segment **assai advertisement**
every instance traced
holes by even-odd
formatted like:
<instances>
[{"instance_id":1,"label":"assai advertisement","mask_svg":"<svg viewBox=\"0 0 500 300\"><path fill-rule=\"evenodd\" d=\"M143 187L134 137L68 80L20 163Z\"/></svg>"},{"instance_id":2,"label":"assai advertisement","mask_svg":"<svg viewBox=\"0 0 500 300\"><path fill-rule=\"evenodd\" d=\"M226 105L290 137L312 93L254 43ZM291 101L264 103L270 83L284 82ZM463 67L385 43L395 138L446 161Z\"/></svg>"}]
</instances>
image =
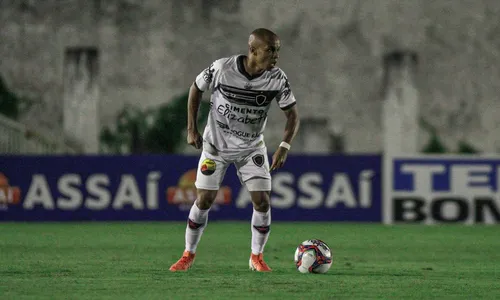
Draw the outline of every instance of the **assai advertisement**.
<instances>
[{"instance_id":1,"label":"assai advertisement","mask_svg":"<svg viewBox=\"0 0 500 300\"><path fill-rule=\"evenodd\" d=\"M146 155L142 156L0 156L0 221L69 221L100 220L104 221L123 220L146 221L150 220L183 221L187 219L189 210L196 198L195 182L198 164L198 156L166 155ZM296 156L290 155L284 168L273 172L271 200L273 221L340 221L381 222L381 157L377 155L369 156ZM208 217L212 220L250 220L252 209L251 197L246 188L242 187L234 167L230 166Z\"/></svg>"}]
</instances>

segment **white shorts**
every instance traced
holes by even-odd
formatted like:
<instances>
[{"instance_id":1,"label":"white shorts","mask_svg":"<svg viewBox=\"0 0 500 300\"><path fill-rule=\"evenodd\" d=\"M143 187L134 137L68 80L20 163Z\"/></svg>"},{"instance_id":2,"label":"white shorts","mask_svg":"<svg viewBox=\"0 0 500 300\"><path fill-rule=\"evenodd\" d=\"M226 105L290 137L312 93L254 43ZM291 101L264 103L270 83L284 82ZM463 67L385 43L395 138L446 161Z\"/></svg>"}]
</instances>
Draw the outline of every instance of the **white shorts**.
<instances>
[{"instance_id":1,"label":"white shorts","mask_svg":"<svg viewBox=\"0 0 500 300\"><path fill-rule=\"evenodd\" d=\"M271 176L269 170L269 163L267 155L267 148L265 147L244 153L238 158L225 156L219 153L211 153L205 149L202 151L199 162L195 184L196 188L210 190L219 190L225 175L226 171L230 164L234 164L241 183L250 191L271 191Z\"/></svg>"}]
</instances>

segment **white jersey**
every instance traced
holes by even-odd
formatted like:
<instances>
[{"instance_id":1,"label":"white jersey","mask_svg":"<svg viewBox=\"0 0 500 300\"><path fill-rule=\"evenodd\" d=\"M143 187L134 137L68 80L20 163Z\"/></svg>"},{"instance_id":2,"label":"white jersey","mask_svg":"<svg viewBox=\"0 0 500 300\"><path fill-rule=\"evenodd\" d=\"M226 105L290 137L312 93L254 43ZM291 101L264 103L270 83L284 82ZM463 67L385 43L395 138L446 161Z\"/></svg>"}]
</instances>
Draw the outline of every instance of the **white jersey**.
<instances>
[{"instance_id":1,"label":"white jersey","mask_svg":"<svg viewBox=\"0 0 500 300\"><path fill-rule=\"evenodd\" d=\"M204 140L221 152L233 153L265 147L263 132L266 125L268 112L272 101L276 100L280 108L284 110L293 106L296 102L285 73L279 68L275 67L257 76L252 76L245 71L244 64L244 55L236 55L231 57L219 59L214 62L197 76L195 83L200 91L211 91L210 110L206 127L203 136Z\"/></svg>"}]
</instances>

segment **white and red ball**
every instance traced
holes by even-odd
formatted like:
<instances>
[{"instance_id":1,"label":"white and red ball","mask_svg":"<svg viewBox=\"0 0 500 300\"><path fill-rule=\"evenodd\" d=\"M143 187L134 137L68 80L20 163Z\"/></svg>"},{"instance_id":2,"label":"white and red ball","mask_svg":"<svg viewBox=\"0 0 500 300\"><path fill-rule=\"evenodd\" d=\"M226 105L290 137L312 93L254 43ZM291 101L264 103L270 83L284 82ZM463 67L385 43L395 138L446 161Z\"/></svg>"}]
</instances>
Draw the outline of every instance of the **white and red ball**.
<instances>
[{"instance_id":1,"label":"white and red ball","mask_svg":"<svg viewBox=\"0 0 500 300\"><path fill-rule=\"evenodd\" d=\"M332 254L331 250L328 245L321 240L317 239L311 239L303 242L298 246L295 252L294 259L297 270L302 273L326 273L330 268L332 264Z\"/></svg>"}]
</instances>

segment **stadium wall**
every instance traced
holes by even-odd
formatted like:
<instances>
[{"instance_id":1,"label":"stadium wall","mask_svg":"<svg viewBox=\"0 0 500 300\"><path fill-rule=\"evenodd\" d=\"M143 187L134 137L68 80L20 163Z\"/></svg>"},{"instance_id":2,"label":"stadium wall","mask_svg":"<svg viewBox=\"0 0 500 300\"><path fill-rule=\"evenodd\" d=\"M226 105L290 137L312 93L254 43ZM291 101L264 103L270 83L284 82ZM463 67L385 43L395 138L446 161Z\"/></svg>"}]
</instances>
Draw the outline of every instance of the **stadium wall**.
<instances>
[{"instance_id":1,"label":"stadium wall","mask_svg":"<svg viewBox=\"0 0 500 300\"><path fill-rule=\"evenodd\" d=\"M28 111L22 112L22 122L35 128L58 129L63 119L64 52L70 46L96 47L99 52L99 125L112 125L124 105L136 105L142 108L154 108L185 92L195 76L213 60L222 56L245 52L248 33L257 26L273 28L282 38L280 65L288 75L304 116L331 120L346 132L345 151L371 153L381 151L381 83L383 79L382 55L395 49L410 49L420 56L415 82L420 94L421 115L436 131L450 151L455 151L458 142L465 140L484 152L497 152L500 148L500 128L498 92L500 86L498 16L500 9L500 1L454 1L446 0L424 1L381 0L377 1L323 0L297 1L281 0L244 1L164 0L139 1L135 0L68 0L24 1L2 0L0 4L0 73L7 85L18 95L31 97L37 101ZM270 113L268 140L277 146L282 136L283 113L277 108ZM419 149L428 142L425 138L420 141ZM300 149L298 144L293 151Z\"/></svg>"}]
</instances>

